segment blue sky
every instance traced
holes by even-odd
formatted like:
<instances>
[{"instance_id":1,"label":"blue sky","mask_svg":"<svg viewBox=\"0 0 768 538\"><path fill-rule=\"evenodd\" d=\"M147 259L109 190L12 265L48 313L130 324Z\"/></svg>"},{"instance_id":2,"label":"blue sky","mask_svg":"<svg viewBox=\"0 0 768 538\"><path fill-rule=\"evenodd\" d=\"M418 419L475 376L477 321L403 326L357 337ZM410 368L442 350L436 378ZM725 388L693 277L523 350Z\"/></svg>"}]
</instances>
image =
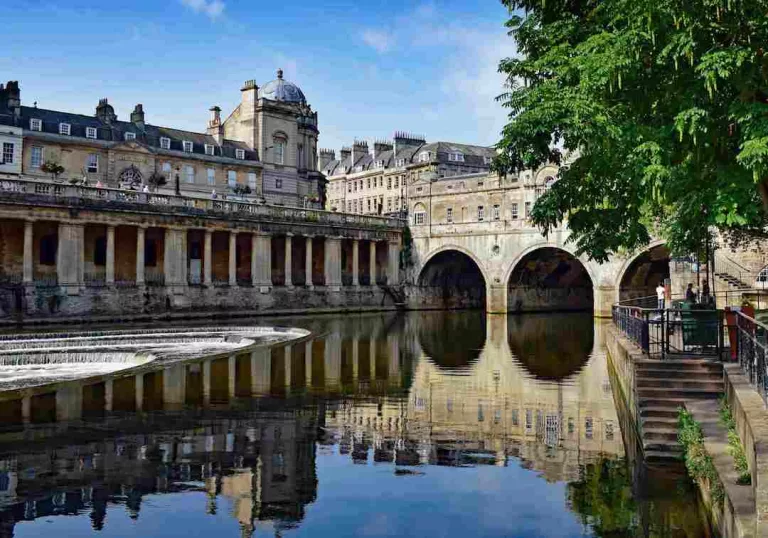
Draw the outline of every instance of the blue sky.
<instances>
[{"instance_id":1,"label":"blue sky","mask_svg":"<svg viewBox=\"0 0 768 538\"><path fill-rule=\"evenodd\" d=\"M93 115L99 97L108 97L121 119L127 119L135 103L143 103L149 123L199 131L204 129L210 106L218 104L227 115L239 101L239 88L246 79L256 79L260 86L274 78L277 67L285 70L285 78L298 84L320 117L320 146L336 149L354 139L388 138L395 129L424 134L430 141L443 140L491 145L497 141L507 113L492 99L504 89L496 67L500 58L514 54L514 44L502 26L508 13L497 0L354 1L174 0L20 0L3 6L0 80L19 80L24 104Z\"/></svg>"}]
</instances>

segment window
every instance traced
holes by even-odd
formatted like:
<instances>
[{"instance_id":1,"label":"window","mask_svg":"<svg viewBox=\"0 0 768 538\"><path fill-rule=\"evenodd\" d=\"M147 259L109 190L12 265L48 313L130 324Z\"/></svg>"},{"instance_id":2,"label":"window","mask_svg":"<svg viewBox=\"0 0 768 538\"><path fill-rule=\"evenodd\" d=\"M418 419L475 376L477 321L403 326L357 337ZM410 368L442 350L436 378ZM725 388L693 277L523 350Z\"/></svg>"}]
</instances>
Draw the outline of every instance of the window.
<instances>
[{"instance_id":1,"label":"window","mask_svg":"<svg viewBox=\"0 0 768 538\"><path fill-rule=\"evenodd\" d=\"M88 155L87 164L87 173L98 173L98 154L93 153Z\"/></svg>"},{"instance_id":2,"label":"window","mask_svg":"<svg viewBox=\"0 0 768 538\"><path fill-rule=\"evenodd\" d=\"M43 163L43 147L37 146L32 146L31 151L31 161L30 163L32 168L40 168Z\"/></svg>"},{"instance_id":3,"label":"window","mask_svg":"<svg viewBox=\"0 0 768 538\"><path fill-rule=\"evenodd\" d=\"M390 190L391 190L392 186L392 179L391 177L387 179L387 189Z\"/></svg>"},{"instance_id":4,"label":"window","mask_svg":"<svg viewBox=\"0 0 768 538\"><path fill-rule=\"evenodd\" d=\"M516 203L512 203L511 206L511 219L514 220L518 219L518 204Z\"/></svg>"},{"instance_id":5,"label":"window","mask_svg":"<svg viewBox=\"0 0 768 538\"><path fill-rule=\"evenodd\" d=\"M395 177L394 183L394 187L397 188L399 187L399 177Z\"/></svg>"},{"instance_id":6,"label":"window","mask_svg":"<svg viewBox=\"0 0 768 538\"><path fill-rule=\"evenodd\" d=\"M229 187L233 187L236 185L237 181L237 175L236 171L230 169L227 173L227 180Z\"/></svg>"},{"instance_id":7,"label":"window","mask_svg":"<svg viewBox=\"0 0 768 538\"><path fill-rule=\"evenodd\" d=\"M14 151L15 145L12 143L4 142L2 146L2 164L13 164L14 160Z\"/></svg>"},{"instance_id":8,"label":"window","mask_svg":"<svg viewBox=\"0 0 768 538\"><path fill-rule=\"evenodd\" d=\"M193 142L189 141L183 141L183 151L186 152L193 152Z\"/></svg>"},{"instance_id":9,"label":"window","mask_svg":"<svg viewBox=\"0 0 768 538\"><path fill-rule=\"evenodd\" d=\"M363 171L363 167L362 165L358 165L354 167L354 172L359 172Z\"/></svg>"},{"instance_id":10,"label":"window","mask_svg":"<svg viewBox=\"0 0 768 538\"><path fill-rule=\"evenodd\" d=\"M405 166L405 159L401 158L396 160L396 165L397 167L401 167Z\"/></svg>"},{"instance_id":11,"label":"window","mask_svg":"<svg viewBox=\"0 0 768 538\"><path fill-rule=\"evenodd\" d=\"M164 162L162 166L162 171L165 173L170 174L172 170L172 167L170 162Z\"/></svg>"},{"instance_id":12,"label":"window","mask_svg":"<svg viewBox=\"0 0 768 538\"><path fill-rule=\"evenodd\" d=\"M384 168L384 161L380 160L374 162L374 168Z\"/></svg>"},{"instance_id":13,"label":"window","mask_svg":"<svg viewBox=\"0 0 768 538\"><path fill-rule=\"evenodd\" d=\"M71 134L71 125L68 123L60 123L59 126L59 134L63 135L67 135L67 136Z\"/></svg>"},{"instance_id":14,"label":"window","mask_svg":"<svg viewBox=\"0 0 768 538\"><path fill-rule=\"evenodd\" d=\"M241 159L241 160L245 159L245 150L241 149L236 149L235 151L235 155L237 159Z\"/></svg>"},{"instance_id":15,"label":"window","mask_svg":"<svg viewBox=\"0 0 768 538\"><path fill-rule=\"evenodd\" d=\"M32 118L34 119L30 119L30 129L33 131L42 131L42 120Z\"/></svg>"},{"instance_id":16,"label":"window","mask_svg":"<svg viewBox=\"0 0 768 538\"><path fill-rule=\"evenodd\" d=\"M585 422L585 435L586 439L592 439L593 437L593 421L592 417L586 417Z\"/></svg>"},{"instance_id":17,"label":"window","mask_svg":"<svg viewBox=\"0 0 768 538\"><path fill-rule=\"evenodd\" d=\"M211 168L207 168L207 181L209 185L215 185L215 169Z\"/></svg>"},{"instance_id":18,"label":"window","mask_svg":"<svg viewBox=\"0 0 768 538\"><path fill-rule=\"evenodd\" d=\"M214 154L214 149L213 145L208 144L204 144L204 150L206 155L210 155L213 156Z\"/></svg>"},{"instance_id":19,"label":"window","mask_svg":"<svg viewBox=\"0 0 768 538\"><path fill-rule=\"evenodd\" d=\"M493 220L500 220L500 206L498 205L494 205L493 208L492 216Z\"/></svg>"},{"instance_id":20,"label":"window","mask_svg":"<svg viewBox=\"0 0 768 538\"><path fill-rule=\"evenodd\" d=\"M536 187L535 188L535 198L537 199L541 197L544 193L545 192L545 188L542 186L538 186Z\"/></svg>"},{"instance_id":21,"label":"window","mask_svg":"<svg viewBox=\"0 0 768 538\"><path fill-rule=\"evenodd\" d=\"M371 198L367 199L367 209L369 213L371 210Z\"/></svg>"},{"instance_id":22,"label":"window","mask_svg":"<svg viewBox=\"0 0 768 538\"><path fill-rule=\"evenodd\" d=\"M347 202L347 212L352 212L352 202Z\"/></svg>"},{"instance_id":23,"label":"window","mask_svg":"<svg viewBox=\"0 0 768 538\"><path fill-rule=\"evenodd\" d=\"M195 179L195 171L193 166L187 165L186 165L184 170L185 172L185 181L188 183L194 183Z\"/></svg>"},{"instance_id":24,"label":"window","mask_svg":"<svg viewBox=\"0 0 768 538\"><path fill-rule=\"evenodd\" d=\"M429 162L431 158L431 156L430 152L421 152L419 155L419 162Z\"/></svg>"},{"instance_id":25,"label":"window","mask_svg":"<svg viewBox=\"0 0 768 538\"><path fill-rule=\"evenodd\" d=\"M280 140L274 140L274 155L276 164L284 164L284 158L285 142Z\"/></svg>"},{"instance_id":26,"label":"window","mask_svg":"<svg viewBox=\"0 0 768 538\"><path fill-rule=\"evenodd\" d=\"M282 189L283 187L283 182L282 178L276 178L275 181L275 188L278 189Z\"/></svg>"},{"instance_id":27,"label":"window","mask_svg":"<svg viewBox=\"0 0 768 538\"><path fill-rule=\"evenodd\" d=\"M86 127L86 138L93 139L97 139L97 129L94 127Z\"/></svg>"},{"instance_id":28,"label":"window","mask_svg":"<svg viewBox=\"0 0 768 538\"><path fill-rule=\"evenodd\" d=\"M458 152L453 152L455 153L449 153L449 161L458 162L464 162L464 156L463 154Z\"/></svg>"},{"instance_id":29,"label":"window","mask_svg":"<svg viewBox=\"0 0 768 538\"><path fill-rule=\"evenodd\" d=\"M170 149L171 145L171 142L170 138L165 137L161 137L160 140L160 145L161 149Z\"/></svg>"},{"instance_id":30,"label":"window","mask_svg":"<svg viewBox=\"0 0 768 538\"><path fill-rule=\"evenodd\" d=\"M367 178L367 188L371 189L371 179L369 178ZM374 178L374 188L376 185L376 178Z\"/></svg>"},{"instance_id":31,"label":"window","mask_svg":"<svg viewBox=\"0 0 768 538\"><path fill-rule=\"evenodd\" d=\"M448 223L452 223L453 221L453 209L450 207L446 209L446 219Z\"/></svg>"},{"instance_id":32,"label":"window","mask_svg":"<svg viewBox=\"0 0 768 538\"><path fill-rule=\"evenodd\" d=\"M125 132L124 137L124 138L126 141L131 140L135 140L136 138L136 134L133 132Z\"/></svg>"},{"instance_id":33,"label":"window","mask_svg":"<svg viewBox=\"0 0 768 538\"><path fill-rule=\"evenodd\" d=\"M392 198L387 198L387 211L390 212L392 211Z\"/></svg>"},{"instance_id":34,"label":"window","mask_svg":"<svg viewBox=\"0 0 768 538\"><path fill-rule=\"evenodd\" d=\"M348 193L351 193L352 191L352 185L350 182L348 185Z\"/></svg>"},{"instance_id":35,"label":"window","mask_svg":"<svg viewBox=\"0 0 768 538\"><path fill-rule=\"evenodd\" d=\"M526 218L530 218L531 204L531 202L525 202L525 216Z\"/></svg>"},{"instance_id":36,"label":"window","mask_svg":"<svg viewBox=\"0 0 768 538\"><path fill-rule=\"evenodd\" d=\"M484 159L484 164L489 165L490 165L492 161L492 157L488 156L485 156Z\"/></svg>"},{"instance_id":37,"label":"window","mask_svg":"<svg viewBox=\"0 0 768 538\"><path fill-rule=\"evenodd\" d=\"M248 173L248 184L251 190L255 193L257 188L257 178L256 173L252 172Z\"/></svg>"},{"instance_id":38,"label":"window","mask_svg":"<svg viewBox=\"0 0 768 538\"><path fill-rule=\"evenodd\" d=\"M477 211L477 217L478 221L483 221L484 219L484 207L482 206L478 206Z\"/></svg>"},{"instance_id":39,"label":"window","mask_svg":"<svg viewBox=\"0 0 768 538\"><path fill-rule=\"evenodd\" d=\"M50 234L49 235L45 235L40 239L39 262L42 265L55 265L56 263L58 241L56 235Z\"/></svg>"},{"instance_id":40,"label":"window","mask_svg":"<svg viewBox=\"0 0 768 538\"><path fill-rule=\"evenodd\" d=\"M418 204L414 209L414 225L424 225L426 222L426 209L424 205Z\"/></svg>"}]
</instances>

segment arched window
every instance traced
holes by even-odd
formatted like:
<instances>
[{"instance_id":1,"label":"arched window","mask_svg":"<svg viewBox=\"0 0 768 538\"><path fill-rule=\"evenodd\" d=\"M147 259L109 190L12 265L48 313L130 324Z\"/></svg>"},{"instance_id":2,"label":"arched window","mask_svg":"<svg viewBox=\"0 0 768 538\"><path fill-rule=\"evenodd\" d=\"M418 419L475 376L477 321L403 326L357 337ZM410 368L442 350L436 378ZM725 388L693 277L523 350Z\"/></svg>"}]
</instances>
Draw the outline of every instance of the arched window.
<instances>
[{"instance_id":1,"label":"arched window","mask_svg":"<svg viewBox=\"0 0 768 538\"><path fill-rule=\"evenodd\" d=\"M419 203L414 208L413 225L423 225L427 224L427 213L426 208L423 204Z\"/></svg>"},{"instance_id":2,"label":"arched window","mask_svg":"<svg viewBox=\"0 0 768 538\"><path fill-rule=\"evenodd\" d=\"M763 284L767 283L768 281L768 266L766 266L758 273L757 277L756 282Z\"/></svg>"},{"instance_id":3,"label":"arched window","mask_svg":"<svg viewBox=\"0 0 768 538\"><path fill-rule=\"evenodd\" d=\"M286 134L280 131L273 133L273 148L274 164L285 164L286 157L285 152L287 145L288 138Z\"/></svg>"},{"instance_id":4,"label":"arched window","mask_svg":"<svg viewBox=\"0 0 768 538\"><path fill-rule=\"evenodd\" d=\"M122 171L119 177L119 180L122 185L133 186L138 185L142 183L142 175L138 168L132 165Z\"/></svg>"}]
</instances>

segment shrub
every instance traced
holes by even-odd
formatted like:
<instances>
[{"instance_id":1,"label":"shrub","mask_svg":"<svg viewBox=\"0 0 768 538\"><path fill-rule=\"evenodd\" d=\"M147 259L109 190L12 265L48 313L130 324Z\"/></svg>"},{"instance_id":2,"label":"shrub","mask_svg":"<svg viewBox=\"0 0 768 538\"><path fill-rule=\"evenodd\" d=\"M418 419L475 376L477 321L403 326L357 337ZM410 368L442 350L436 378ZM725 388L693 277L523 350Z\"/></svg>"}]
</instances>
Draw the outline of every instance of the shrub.
<instances>
[{"instance_id":1,"label":"shrub","mask_svg":"<svg viewBox=\"0 0 768 538\"><path fill-rule=\"evenodd\" d=\"M711 458L704 448L702 429L700 425L686 409L678 408L678 439L684 450L685 464L689 474L693 479L706 480L709 484L710 492L713 503L722 505L725 496L724 489Z\"/></svg>"}]
</instances>

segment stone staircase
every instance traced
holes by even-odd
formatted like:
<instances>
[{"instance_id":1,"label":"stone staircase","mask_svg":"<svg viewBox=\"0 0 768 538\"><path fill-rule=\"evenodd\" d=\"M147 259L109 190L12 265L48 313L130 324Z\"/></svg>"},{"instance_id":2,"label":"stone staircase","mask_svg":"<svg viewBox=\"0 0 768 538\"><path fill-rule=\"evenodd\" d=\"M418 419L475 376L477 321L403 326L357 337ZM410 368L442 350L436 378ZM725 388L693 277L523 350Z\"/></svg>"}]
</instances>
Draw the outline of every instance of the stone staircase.
<instances>
[{"instance_id":1,"label":"stone staircase","mask_svg":"<svg viewBox=\"0 0 768 538\"><path fill-rule=\"evenodd\" d=\"M729 287L733 287L738 290L748 290L752 288L752 286L736 277L729 274L729 273L720 272L715 274L715 276L724 281Z\"/></svg>"},{"instance_id":2,"label":"stone staircase","mask_svg":"<svg viewBox=\"0 0 768 538\"><path fill-rule=\"evenodd\" d=\"M636 388L642 435L642 444L646 462L652 465L661 465L677 461L682 457L682 449L677 439L677 423L678 409L687 401L707 400L716 399L724 392L722 363L693 358L676 360L654 360L646 359L636 361Z\"/></svg>"}]
</instances>

